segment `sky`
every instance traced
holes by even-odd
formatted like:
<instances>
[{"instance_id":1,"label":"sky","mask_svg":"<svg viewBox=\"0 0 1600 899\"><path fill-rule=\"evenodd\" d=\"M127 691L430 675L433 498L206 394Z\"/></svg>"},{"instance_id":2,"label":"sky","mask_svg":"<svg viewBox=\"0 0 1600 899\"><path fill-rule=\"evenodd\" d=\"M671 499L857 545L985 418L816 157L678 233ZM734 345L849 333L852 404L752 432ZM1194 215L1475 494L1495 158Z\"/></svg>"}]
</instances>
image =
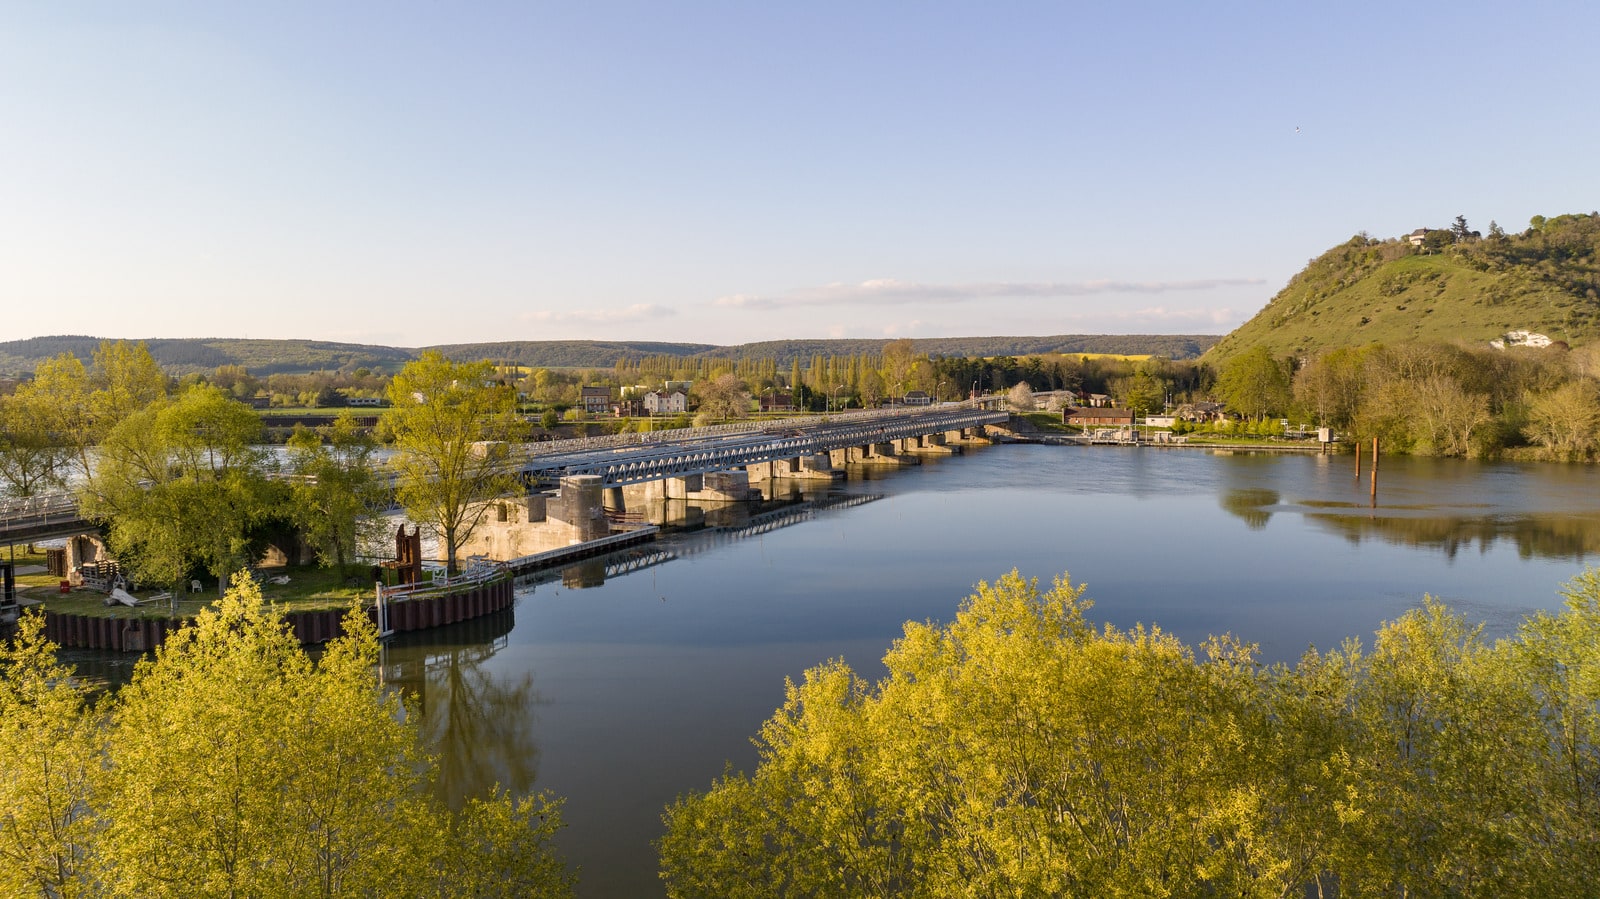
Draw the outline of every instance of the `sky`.
<instances>
[{"instance_id":1,"label":"sky","mask_svg":"<svg viewBox=\"0 0 1600 899\"><path fill-rule=\"evenodd\" d=\"M96 3L0 3L0 341L37 336L294 338L402 346L509 340L649 340L725 345L775 339L1226 332L1257 312L1312 257L1360 232L1388 238L1465 215L1473 228L1524 229L1531 218L1600 208L1600 3L1560 3L830 2Z\"/></svg>"}]
</instances>

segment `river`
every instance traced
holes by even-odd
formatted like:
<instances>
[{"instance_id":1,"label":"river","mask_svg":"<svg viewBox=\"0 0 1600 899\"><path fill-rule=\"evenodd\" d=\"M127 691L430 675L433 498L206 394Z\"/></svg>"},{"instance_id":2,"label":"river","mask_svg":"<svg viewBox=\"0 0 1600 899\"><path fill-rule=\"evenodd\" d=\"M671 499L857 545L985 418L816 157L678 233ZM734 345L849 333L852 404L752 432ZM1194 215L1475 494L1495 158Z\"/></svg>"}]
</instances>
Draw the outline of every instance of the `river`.
<instances>
[{"instance_id":1,"label":"river","mask_svg":"<svg viewBox=\"0 0 1600 899\"><path fill-rule=\"evenodd\" d=\"M498 783L514 790L546 790L566 798L560 848L580 869L580 897L660 896L653 848L663 807L683 792L706 789L727 764L749 771L757 759L750 739L784 699L784 679L838 656L870 678L882 674L880 658L908 620L948 621L975 583L1016 569L1045 583L1063 573L1088 586L1092 620L1118 625L1156 624L1191 643L1225 631L1259 645L1264 660L1293 662L1308 646L1328 648L1351 636L1369 643L1374 628L1433 594L1499 635L1532 610L1560 608L1558 590L1600 547L1600 472L1593 467L1383 458L1376 505L1350 456L1219 454L1199 450L1011 445L977 449L903 470L864 476L721 528L667 536L655 547L613 560L611 577L598 562L520 589L516 609L500 617L417 635L386 650L388 676L413 695L442 762L444 791L455 799Z\"/></svg>"}]
</instances>

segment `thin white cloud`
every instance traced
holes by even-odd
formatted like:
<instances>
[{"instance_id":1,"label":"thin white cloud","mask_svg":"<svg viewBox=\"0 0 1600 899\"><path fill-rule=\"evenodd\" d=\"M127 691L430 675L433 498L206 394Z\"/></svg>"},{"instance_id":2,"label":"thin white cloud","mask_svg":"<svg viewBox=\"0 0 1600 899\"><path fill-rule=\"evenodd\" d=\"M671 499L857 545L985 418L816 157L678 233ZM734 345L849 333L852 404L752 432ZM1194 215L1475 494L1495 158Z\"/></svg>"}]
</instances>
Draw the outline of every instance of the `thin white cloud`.
<instances>
[{"instance_id":1,"label":"thin white cloud","mask_svg":"<svg viewBox=\"0 0 1600 899\"><path fill-rule=\"evenodd\" d=\"M655 304L635 304L621 309L534 310L523 313L518 317L523 321L548 324L561 323L611 324L674 317L677 310Z\"/></svg>"},{"instance_id":2,"label":"thin white cloud","mask_svg":"<svg viewBox=\"0 0 1600 899\"><path fill-rule=\"evenodd\" d=\"M778 295L737 294L718 298L712 304L720 307L749 309L771 309L839 305L866 306L891 306L911 304L952 304L1002 298L1064 298L1116 293L1133 294L1151 294L1181 291L1204 291L1223 287L1256 286L1266 283L1263 279L1224 278L1177 281L1132 282L1104 279L1076 282L985 282L940 285L887 279L874 279L855 284L834 283L820 287L800 288Z\"/></svg>"}]
</instances>

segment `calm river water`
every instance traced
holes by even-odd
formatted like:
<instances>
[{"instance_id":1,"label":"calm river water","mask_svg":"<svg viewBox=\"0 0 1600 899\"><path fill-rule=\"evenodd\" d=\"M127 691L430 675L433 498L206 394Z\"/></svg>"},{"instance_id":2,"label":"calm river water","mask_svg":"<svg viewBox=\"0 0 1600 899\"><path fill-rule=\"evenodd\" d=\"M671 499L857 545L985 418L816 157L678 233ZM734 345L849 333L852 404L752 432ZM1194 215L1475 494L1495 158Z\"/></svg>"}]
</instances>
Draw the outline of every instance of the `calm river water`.
<instances>
[{"instance_id":1,"label":"calm river water","mask_svg":"<svg viewBox=\"0 0 1600 899\"><path fill-rule=\"evenodd\" d=\"M1600 547L1600 471L1590 467L1383 458L1376 508L1350 456L1213 454L1202 450L995 446L849 482L705 531L669 536L648 550L592 564L523 588L514 611L389 648L389 675L417 698L444 766L444 788L456 798L498 783L516 790L546 790L566 798L562 851L580 870L579 894L588 898L661 895L653 850L662 810L678 794L706 788L728 763L749 771L756 761L750 738L783 700L784 681L829 658L842 657L870 678L882 673L880 658L908 619L948 621L975 583L1015 569L1046 584L1058 574L1088 585L1093 620L1124 626L1152 622L1192 643L1225 631L1259 644L1265 660L1294 661L1310 644L1325 649L1352 635L1368 643L1374 628L1433 594L1500 634L1531 610L1561 606L1557 591Z\"/></svg>"}]
</instances>

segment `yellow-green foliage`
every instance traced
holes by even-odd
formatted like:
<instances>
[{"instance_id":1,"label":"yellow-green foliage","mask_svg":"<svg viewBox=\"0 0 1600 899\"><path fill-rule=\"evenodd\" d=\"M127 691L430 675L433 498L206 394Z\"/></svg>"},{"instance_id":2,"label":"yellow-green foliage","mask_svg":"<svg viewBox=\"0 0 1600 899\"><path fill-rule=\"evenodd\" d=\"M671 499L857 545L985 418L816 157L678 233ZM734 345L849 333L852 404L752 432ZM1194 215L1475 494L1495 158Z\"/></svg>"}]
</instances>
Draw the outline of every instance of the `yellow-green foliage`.
<instances>
[{"instance_id":1,"label":"yellow-green foliage","mask_svg":"<svg viewBox=\"0 0 1600 899\"><path fill-rule=\"evenodd\" d=\"M911 623L884 659L889 675L871 686L839 660L813 668L760 733L760 767L751 775L729 771L705 794L685 796L667 810L661 872L673 897L802 895L851 896L1285 896L1336 888L1340 896L1517 896L1582 894L1600 879L1600 775L1600 574L1588 573L1570 585L1568 612L1536 617L1514 638L1490 647L1462 620L1433 601L1380 629L1371 654L1353 642L1329 654L1308 653L1296 667L1260 667L1248 646L1214 638L1198 653L1156 628L1095 628L1084 616L1090 604L1063 577L1047 592L1015 573L979 587L948 626Z\"/></svg>"},{"instance_id":2,"label":"yellow-green foliage","mask_svg":"<svg viewBox=\"0 0 1600 899\"><path fill-rule=\"evenodd\" d=\"M546 845L558 822L558 804L541 797L520 803L503 794L481 797L456 814L443 807L427 789L435 769L394 694L383 692L376 680L377 640L365 615L346 618L347 636L330 643L320 662L312 663L248 579L136 669L132 683L91 714L67 671L55 666L36 617L27 619L17 642L0 660L0 747L8 773L0 787L0 885L4 896L253 897L328 896L498 896L567 895L571 882Z\"/></svg>"}]
</instances>

